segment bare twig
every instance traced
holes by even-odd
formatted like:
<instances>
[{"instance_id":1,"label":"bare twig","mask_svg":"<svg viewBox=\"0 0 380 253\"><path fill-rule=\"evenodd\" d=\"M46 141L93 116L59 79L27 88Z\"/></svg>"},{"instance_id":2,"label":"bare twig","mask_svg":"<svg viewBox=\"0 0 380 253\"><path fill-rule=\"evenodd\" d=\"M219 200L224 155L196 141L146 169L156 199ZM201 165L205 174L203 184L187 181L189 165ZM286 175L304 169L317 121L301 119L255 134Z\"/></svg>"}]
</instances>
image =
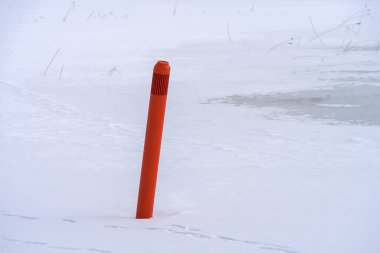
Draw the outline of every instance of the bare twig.
<instances>
[{"instance_id":1,"label":"bare twig","mask_svg":"<svg viewBox=\"0 0 380 253\"><path fill-rule=\"evenodd\" d=\"M253 4L249 10L252 14L253 14L255 10L255 6Z\"/></svg>"},{"instance_id":2,"label":"bare twig","mask_svg":"<svg viewBox=\"0 0 380 253\"><path fill-rule=\"evenodd\" d=\"M114 74L116 72L122 76L124 75L117 69L117 66L114 66L108 73L107 75L110 76Z\"/></svg>"},{"instance_id":3,"label":"bare twig","mask_svg":"<svg viewBox=\"0 0 380 253\"><path fill-rule=\"evenodd\" d=\"M175 16L176 15L178 2L180 0L176 0L173 10L173 16Z\"/></svg>"},{"instance_id":4,"label":"bare twig","mask_svg":"<svg viewBox=\"0 0 380 253\"><path fill-rule=\"evenodd\" d=\"M343 53L344 53L348 52L351 48L351 46L352 40L350 40L347 44L343 51Z\"/></svg>"},{"instance_id":5,"label":"bare twig","mask_svg":"<svg viewBox=\"0 0 380 253\"><path fill-rule=\"evenodd\" d=\"M346 37L349 35L350 31L350 26L347 26L345 31L343 35L342 44L341 42L341 47L343 47L346 41Z\"/></svg>"},{"instance_id":6,"label":"bare twig","mask_svg":"<svg viewBox=\"0 0 380 253\"><path fill-rule=\"evenodd\" d=\"M353 14L344 20L338 25L332 28L318 34L316 34L318 35L313 37L307 42L310 42L328 33L332 32L341 28L349 22L361 16L365 11L361 10L363 11L359 11Z\"/></svg>"},{"instance_id":7,"label":"bare twig","mask_svg":"<svg viewBox=\"0 0 380 253\"><path fill-rule=\"evenodd\" d=\"M323 44L324 46L324 43L322 39L320 37L317 32L310 16L309 15L309 20L311 25L316 37L318 38L322 45Z\"/></svg>"},{"instance_id":8,"label":"bare twig","mask_svg":"<svg viewBox=\"0 0 380 253\"><path fill-rule=\"evenodd\" d=\"M360 41L360 34L363 21L365 17L365 16L370 14L370 9L368 8L368 4L370 0L367 0L365 4L364 5L363 9L363 13L360 15L359 20L356 24L358 26L358 30L356 36L357 34L357 40Z\"/></svg>"},{"instance_id":9,"label":"bare twig","mask_svg":"<svg viewBox=\"0 0 380 253\"><path fill-rule=\"evenodd\" d=\"M227 25L226 23L227 27L227 34L229 39L232 44L233 44L233 42L230 32L229 22L227 20Z\"/></svg>"},{"instance_id":10,"label":"bare twig","mask_svg":"<svg viewBox=\"0 0 380 253\"><path fill-rule=\"evenodd\" d=\"M63 17L63 21L66 22L66 21L68 17L68 16L72 10L75 10L75 1L72 1L70 7L67 12L65 16Z\"/></svg>"},{"instance_id":11,"label":"bare twig","mask_svg":"<svg viewBox=\"0 0 380 253\"><path fill-rule=\"evenodd\" d=\"M58 48L56 52L50 61L45 70L43 76L47 76L46 75L49 69L55 58L58 54L60 50L60 48Z\"/></svg>"},{"instance_id":12,"label":"bare twig","mask_svg":"<svg viewBox=\"0 0 380 253\"><path fill-rule=\"evenodd\" d=\"M59 77L59 79L61 79L64 67L64 65L62 65Z\"/></svg>"},{"instance_id":13,"label":"bare twig","mask_svg":"<svg viewBox=\"0 0 380 253\"><path fill-rule=\"evenodd\" d=\"M291 38L285 41L279 43L270 48L266 53L266 55L268 54L273 50L283 45L288 44L293 44L293 41L297 39L299 42L300 38L301 37L291 37Z\"/></svg>"},{"instance_id":14,"label":"bare twig","mask_svg":"<svg viewBox=\"0 0 380 253\"><path fill-rule=\"evenodd\" d=\"M89 16L88 15L87 21L93 17L95 11L92 11Z\"/></svg>"}]
</instances>

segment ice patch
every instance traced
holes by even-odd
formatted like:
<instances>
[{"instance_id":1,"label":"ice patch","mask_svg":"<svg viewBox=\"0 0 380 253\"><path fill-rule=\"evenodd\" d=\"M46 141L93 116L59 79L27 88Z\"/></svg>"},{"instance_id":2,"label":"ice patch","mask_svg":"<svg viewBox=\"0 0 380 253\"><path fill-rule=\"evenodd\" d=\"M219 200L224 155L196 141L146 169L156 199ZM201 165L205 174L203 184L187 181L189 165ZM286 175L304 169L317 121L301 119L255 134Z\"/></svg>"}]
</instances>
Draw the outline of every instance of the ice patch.
<instances>
[{"instance_id":1,"label":"ice patch","mask_svg":"<svg viewBox=\"0 0 380 253\"><path fill-rule=\"evenodd\" d=\"M317 106L327 107L340 108L345 108L360 107L361 105L344 104L317 104Z\"/></svg>"},{"instance_id":2,"label":"ice patch","mask_svg":"<svg viewBox=\"0 0 380 253\"><path fill-rule=\"evenodd\" d=\"M243 95L234 95L221 98L211 99L207 101L210 103L221 103L232 104L238 106L242 105L259 108L269 107L286 109L284 113L273 112L273 118L283 115L287 115L300 116L304 115L310 118L328 120L327 123L344 123L366 125L380 125L380 111L377 109L380 108L380 87L375 85L336 85L331 88L321 89L304 90L293 92L282 93Z\"/></svg>"}]
</instances>

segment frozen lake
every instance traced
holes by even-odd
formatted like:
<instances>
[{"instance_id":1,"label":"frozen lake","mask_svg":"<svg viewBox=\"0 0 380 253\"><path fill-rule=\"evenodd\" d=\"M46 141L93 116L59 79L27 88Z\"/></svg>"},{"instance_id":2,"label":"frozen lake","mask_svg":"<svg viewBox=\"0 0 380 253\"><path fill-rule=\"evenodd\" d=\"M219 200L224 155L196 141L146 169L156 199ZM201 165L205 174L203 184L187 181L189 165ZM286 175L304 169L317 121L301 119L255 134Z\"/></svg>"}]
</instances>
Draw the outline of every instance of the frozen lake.
<instances>
[{"instance_id":1,"label":"frozen lake","mask_svg":"<svg viewBox=\"0 0 380 253\"><path fill-rule=\"evenodd\" d=\"M326 123L333 124L343 123L380 126L380 86L372 85L340 85L325 89L303 90L300 91L285 93L276 93L264 95L256 94L244 96L245 95L233 95L222 98L210 99L209 103L224 103L239 106L247 106L259 108L264 107L268 107L281 108L286 110L286 112L273 112L271 116L275 118L280 114L295 115L302 115L316 119L323 119ZM374 78L366 78L367 83L372 82L379 85L380 79ZM350 82L355 83L355 78L347 78Z\"/></svg>"}]
</instances>

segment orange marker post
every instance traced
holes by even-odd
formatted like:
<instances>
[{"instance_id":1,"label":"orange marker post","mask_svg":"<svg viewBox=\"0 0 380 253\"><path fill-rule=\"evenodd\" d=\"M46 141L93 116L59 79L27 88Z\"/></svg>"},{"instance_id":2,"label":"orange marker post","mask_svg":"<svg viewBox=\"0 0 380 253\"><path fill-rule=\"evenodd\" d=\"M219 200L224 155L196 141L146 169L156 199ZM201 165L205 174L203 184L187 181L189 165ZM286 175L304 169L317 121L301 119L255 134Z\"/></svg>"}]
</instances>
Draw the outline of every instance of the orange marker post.
<instances>
[{"instance_id":1,"label":"orange marker post","mask_svg":"<svg viewBox=\"0 0 380 253\"><path fill-rule=\"evenodd\" d=\"M141 173L138 199L136 215L136 219L144 219L151 218L153 214L153 210L157 177L163 128L169 80L170 72L170 67L168 62L164 61L158 61L154 67L148 115L146 132L144 149Z\"/></svg>"}]
</instances>

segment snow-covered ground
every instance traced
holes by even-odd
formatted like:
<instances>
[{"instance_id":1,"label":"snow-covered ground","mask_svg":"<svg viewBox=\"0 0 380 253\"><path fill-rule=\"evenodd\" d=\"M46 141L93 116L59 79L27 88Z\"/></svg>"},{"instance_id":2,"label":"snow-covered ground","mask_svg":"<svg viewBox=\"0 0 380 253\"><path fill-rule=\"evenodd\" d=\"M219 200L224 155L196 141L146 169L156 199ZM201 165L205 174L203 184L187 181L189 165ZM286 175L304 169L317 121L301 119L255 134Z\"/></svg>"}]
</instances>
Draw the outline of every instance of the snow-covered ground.
<instances>
[{"instance_id":1,"label":"snow-covered ground","mask_svg":"<svg viewBox=\"0 0 380 253\"><path fill-rule=\"evenodd\" d=\"M380 253L380 4L377 0L307 0L169 1L90 1L41 1L1 0L0 5L0 253L91 252L115 253L136 252L229 252ZM155 205L155 218L148 220L134 220L153 64L160 59L169 61L172 67Z\"/></svg>"}]
</instances>

